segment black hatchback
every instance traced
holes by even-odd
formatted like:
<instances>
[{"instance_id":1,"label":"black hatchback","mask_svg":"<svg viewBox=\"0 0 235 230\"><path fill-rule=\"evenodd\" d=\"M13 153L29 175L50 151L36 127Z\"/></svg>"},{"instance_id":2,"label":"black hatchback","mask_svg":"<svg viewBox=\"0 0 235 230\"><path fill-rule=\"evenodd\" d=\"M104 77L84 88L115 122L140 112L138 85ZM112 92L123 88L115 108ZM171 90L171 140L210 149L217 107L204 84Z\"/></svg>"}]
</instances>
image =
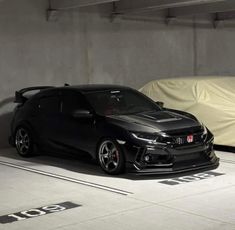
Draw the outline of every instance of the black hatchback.
<instances>
[{"instance_id":1,"label":"black hatchback","mask_svg":"<svg viewBox=\"0 0 235 230\"><path fill-rule=\"evenodd\" d=\"M216 156L213 149L213 134L191 114L181 111L164 108L136 90L127 87L111 85L82 85L80 86L48 87L34 87L26 88L16 92L15 101L17 105L11 125L11 132L10 143L15 146L19 154L24 157L32 156L37 148L41 151L76 153L84 152L96 159L103 170L109 174L121 174L127 169L132 172L147 173L170 173L201 169L213 169L219 166L219 160Z\"/></svg>"}]
</instances>

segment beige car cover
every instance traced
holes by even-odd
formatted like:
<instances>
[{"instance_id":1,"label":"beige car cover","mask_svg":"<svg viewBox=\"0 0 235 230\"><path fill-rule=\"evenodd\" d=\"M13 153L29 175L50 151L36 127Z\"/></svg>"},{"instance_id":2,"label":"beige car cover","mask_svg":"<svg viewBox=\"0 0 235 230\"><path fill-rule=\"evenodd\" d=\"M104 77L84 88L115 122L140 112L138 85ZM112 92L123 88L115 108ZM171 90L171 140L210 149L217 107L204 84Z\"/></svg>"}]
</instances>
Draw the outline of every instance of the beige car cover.
<instances>
[{"instance_id":1,"label":"beige car cover","mask_svg":"<svg viewBox=\"0 0 235 230\"><path fill-rule=\"evenodd\" d=\"M164 107L186 111L193 114L212 131L215 137L215 144L231 146L235 147L235 77L183 77L185 78L164 79L152 81L150 82L140 89L140 91L151 98L155 101L160 101L164 102Z\"/></svg>"}]
</instances>

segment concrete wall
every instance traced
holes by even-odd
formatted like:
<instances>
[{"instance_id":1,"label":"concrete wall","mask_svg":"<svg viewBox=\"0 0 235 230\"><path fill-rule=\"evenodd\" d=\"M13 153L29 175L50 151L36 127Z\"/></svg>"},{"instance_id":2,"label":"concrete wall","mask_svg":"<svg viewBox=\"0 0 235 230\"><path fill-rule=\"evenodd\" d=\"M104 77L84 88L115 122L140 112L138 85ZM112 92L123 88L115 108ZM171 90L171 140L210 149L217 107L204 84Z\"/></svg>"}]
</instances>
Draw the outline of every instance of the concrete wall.
<instances>
[{"instance_id":1,"label":"concrete wall","mask_svg":"<svg viewBox=\"0 0 235 230\"><path fill-rule=\"evenodd\" d=\"M11 118L11 112L14 106L11 100L16 90L24 87L36 85L48 85L52 84L60 85L66 82L76 81L87 82L87 59L85 54L87 53L85 31L83 17L81 17L77 21L77 16L72 13L61 15L61 21L58 23L48 23L46 20L46 10L48 7L48 2L45 0L8 0L0 3L0 80L1 78L0 91L0 147L7 146L7 138L9 131L9 121Z\"/></svg>"},{"instance_id":2,"label":"concrete wall","mask_svg":"<svg viewBox=\"0 0 235 230\"><path fill-rule=\"evenodd\" d=\"M145 22L122 20L118 20L111 23L107 20L102 19L98 20L93 16L89 21L88 29L89 45L90 62L92 69L90 73L90 82L103 82L125 84L138 88L150 80L161 77L168 76L189 75L193 75L193 63L194 61L192 41L193 43L193 30L189 27L181 28L177 26L172 26L166 27L164 23Z\"/></svg>"},{"instance_id":3,"label":"concrete wall","mask_svg":"<svg viewBox=\"0 0 235 230\"><path fill-rule=\"evenodd\" d=\"M15 90L25 87L37 85L61 85L67 82L72 84L91 83L112 83L123 84L138 88L152 79L177 76L188 76L198 74L222 74L235 75L235 66L233 62L235 55L235 47L233 43L235 34L234 29L224 29L214 30L211 25L203 28L194 27L192 19L185 24L175 24L167 26L161 21L155 22L128 20L116 20L112 22L108 19L100 16L98 12L77 11L65 11L61 13L57 22L46 22L47 0L6 0L0 3L0 77L1 81L0 88L0 147L7 146L7 139L11 114L14 105L12 101Z\"/></svg>"},{"instance_id":4,"label":"concrete wall","mask_svg":"<svg viewBox=\"0 0 235 230\"><path fill-rule=\"evenodd\" d=\"M225 22L220 25L217 29L213 29L210 24L202 26L197 26L196 32L196 54L197 64L196 68L197 72L197 75L228 75L235 76L235 42L234 44L235 38L235 23L231 21L232 22Z\"/></svg>"}]
</instances>

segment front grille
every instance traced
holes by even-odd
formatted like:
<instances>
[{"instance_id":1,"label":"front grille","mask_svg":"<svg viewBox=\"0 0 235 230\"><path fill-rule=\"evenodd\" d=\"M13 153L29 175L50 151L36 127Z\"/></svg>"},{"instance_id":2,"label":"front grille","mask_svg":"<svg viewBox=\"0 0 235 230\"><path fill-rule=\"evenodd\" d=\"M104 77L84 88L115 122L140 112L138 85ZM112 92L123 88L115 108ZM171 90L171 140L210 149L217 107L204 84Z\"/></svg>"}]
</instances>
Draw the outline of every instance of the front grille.
<instances>
[{"instance_id":1,"label":"front grille","mask_svg":"<svg viewBox=\"0 0 235 230\"><path fill-rule=\"evenodd\" d=\"M201 127L193 127L193 128L177 130L175 130L167 132L167 136L168 135L172 136L174 148L175 147L193 146L193 145L203 143L205 137L203 135L203 129L202 131Z\"/></svg>"},{"instance_id":2,"label":"front grille","mask_svg":"<svg viewBox=\"0 0 235 230\"><path fill-rule=\"evenodd\" d=\"M197 143L201 143L203 139L203 133L195 134L196 133L192 134L191 134L187 136L180 136L174 137L175 141L175 144L180 145L193 144ZM192 135L192 139L191 141L191 137Z\"/></svg>"},{"instance_id":3,"label":"front grille","mask_svg":"<svg viewBox=\"0 0 235 230\"><path fill-rule=\"evenodd\" d=\"M175 160L176 164L177 162L192 161L201 159L205 159L205 154L202 152L198 152L200 153L191 153L175 155Z\"/></svg>"},{"instance_id":4,"label":"front grille","mask_svg":"<svg viewBox=\"0 0 235 230\"><path fill-rule=\"evenodd\" d=\"M178 168L195 167L196 166L208 164L210 161L205 153L201 152L199 153L192 153L181 155L179 155L175 156L174 163L174 167L175 169Z\"/></svg>"},{"instance_id":5,"label":"front grille","mask_svg":"<svg viewBox=\"0 0 235 230\"><path fill-rule=\"evenodd\" d=\"M171 136L189 135L193 133L196 133L203 132L202 128L200 127L202 126L195 126L197 127L193 127L181 129L166 131L166 135L167 134Z\"/></svg>"}]
</instances>

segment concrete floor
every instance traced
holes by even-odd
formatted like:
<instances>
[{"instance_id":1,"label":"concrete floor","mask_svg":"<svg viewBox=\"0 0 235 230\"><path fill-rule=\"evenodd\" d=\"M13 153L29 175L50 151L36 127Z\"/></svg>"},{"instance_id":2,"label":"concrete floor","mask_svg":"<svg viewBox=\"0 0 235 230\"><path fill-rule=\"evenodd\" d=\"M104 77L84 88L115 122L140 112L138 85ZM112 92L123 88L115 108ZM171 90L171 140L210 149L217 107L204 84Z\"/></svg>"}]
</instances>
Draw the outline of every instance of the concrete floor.
<instances>
[{"instance_id":1,"label":"concrete floor","mask_svg":"<svg viewBox=\"0 0 235 230\"><path fill-rule=\"evenodd\" d=\"M191 173L186 175L175 175L180 184L172 185L161 182L167 182L173 178L154 176L144 177L127 174L121 177L113 177L105 175L98 167L87 160L79 160L69 157L40 156L26 159L18 157L14 149L5 149L0 151L0 216L6 215L49 205L61 203L69 201L82 206L75 208L5 224L0 224L0 229L9 230L18 229L40 229L47 230L58 229L62 230L95 229L123 230L128 229L145 229L198 230L210 229L227 230L235 229L235 153L215 152L221 159L220 167L212 172L219 173L217 176L201 173L195 176ZM205 179L200 180L203 176Z\"/></svg>"}]
</instances>

